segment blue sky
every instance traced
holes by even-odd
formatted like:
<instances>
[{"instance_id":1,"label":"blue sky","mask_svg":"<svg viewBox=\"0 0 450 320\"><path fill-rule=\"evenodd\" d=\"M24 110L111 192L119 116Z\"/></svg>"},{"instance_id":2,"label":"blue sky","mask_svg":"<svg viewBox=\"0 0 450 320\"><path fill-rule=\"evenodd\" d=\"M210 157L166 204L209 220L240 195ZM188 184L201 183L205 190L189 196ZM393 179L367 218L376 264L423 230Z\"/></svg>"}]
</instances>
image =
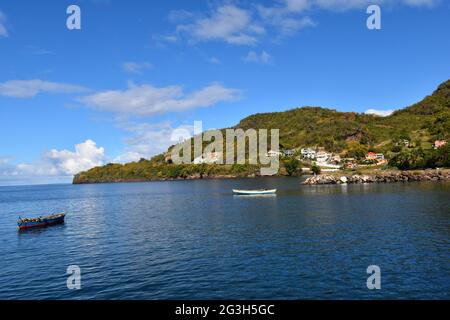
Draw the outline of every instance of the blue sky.
<instances>
[{"instance_id":1,"label":"blue sky","mask_svg":"<svg viewBox=\"0 0 450 320\"><path fill-rule=\"evenodd\" d=\"M249 1L126 1L120 0L36 1L1 0L0 12L0 184L16 184L68 182L74 173L107 162L124 162L160 153L170 145L170 132L177 127L190 128L195 120L202 120L205 128L219 128L232 126L246 116L259 112L281 111L296 107L310 105L333 108L341 111L392 110L404 107L418 101L431 92L450 75L450 42L447 37L450 30L450 5L448 1L430 0L285 0ZM382 30L370 30L366 27L367 7L373 3L379 4L382 12ZM67 30L67 6L77 4L81 9L81 30Z\"/></svg>"}]
</instances>

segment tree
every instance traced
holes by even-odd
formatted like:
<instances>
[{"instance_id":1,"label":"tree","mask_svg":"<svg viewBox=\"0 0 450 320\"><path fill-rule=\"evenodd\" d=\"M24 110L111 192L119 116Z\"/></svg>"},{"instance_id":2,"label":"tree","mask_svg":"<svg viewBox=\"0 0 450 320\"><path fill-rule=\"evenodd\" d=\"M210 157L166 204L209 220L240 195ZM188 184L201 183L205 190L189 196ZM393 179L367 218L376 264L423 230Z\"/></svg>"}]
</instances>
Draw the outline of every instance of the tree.
<instances>
[{"instance_id":1,"label":"tree","mask_svg":"<svg viewBox=\"0 0 450 320\"><path fill-rule=\"evenodd\" d=\"M433 151L427 161L427 166L430 167L450 167L450 144L446 144L446 145Z\"/></svg>"},{"instance_id":2,"label":"tree","mask_svg":"<svg viewBox=\"0 0 450 320\"><path fill-rule=\"evenodd\" d=\"M320 174L321 172L321 168L315 164L311 167L311 171L316 175Z\"/></svg>"},{"instance_id":3,"label":"tree","mask_svg":"<svg viewBox=\"0 0 450 320\"><path fill-rule=\"evenodd\" d=\"M284 165L289 176L291 176L296 173L300 164L300 161L295 158L290 158L284 161Z\"/></svg>"},{"instance_id":4,"label":"tree","mask_svg":"<svg viewBox=\"0 0 450 320\"><path fill-rule=\"evenodd\" d=\"M401 152L402 148L399 144L394 144L391 149L392 152L396 153Z\"/></svg>"},{"instance_id":5,"label":"tree","mask_svg":"<svg viewBox=\"0 0 450 320\"><path fill-rule=\"evenodd\" d=\"M389 162L390 166L396 167L401 170L414 169L418 169L423 168L427 166L427 160L424 151L420 148L409 151L405 151L398 154L392 158Z\"/></svg>"},{"instance_id":6,"label":"tree","mask_svg":"<svg viewBox=\"0 0 450 320\"><path fill-rule=\"evenodd\" d=\"M363 145L356 141L351 141L347 143L347 156L350 157L359 159L364 158L368 151L368 150L367 146Z\"/></svg>"}]
</instances>

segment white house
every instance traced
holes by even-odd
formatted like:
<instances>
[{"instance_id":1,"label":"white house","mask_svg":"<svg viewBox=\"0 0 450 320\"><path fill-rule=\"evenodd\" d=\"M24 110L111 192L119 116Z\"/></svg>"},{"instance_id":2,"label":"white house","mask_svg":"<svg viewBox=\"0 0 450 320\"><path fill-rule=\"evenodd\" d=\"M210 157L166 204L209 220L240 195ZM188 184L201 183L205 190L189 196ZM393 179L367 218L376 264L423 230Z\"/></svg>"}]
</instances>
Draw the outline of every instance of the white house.
<instances>
[{"instance_id":1,"label":"white house","mask_svg":"<svg viewBox=\"0 0 450 320\"><path fill-rule=\"evenodd\" d=\"M326 163L331 159L333 155L332 154L325 151L320 151L316 153L316 159L318 163Z\"/></svg>"},{"instance_id":2,"label":"white house","mask_svg":"<svg viewBox=\"0 0 450 320\"><path fill-rule=\"evenodd\" d=\"M284 155L287 156L294 156L295 152L295 150L293 149L286 149L288 150L284 150Z\"/></svg>"},{"instance_id":3,"label":"white house","mask_svg":"<svg viewBox=\"0 0 450 320\"><path fill-rule=\"evenodd\" d=\"M219 163L223 162L222 153L216 152L211 152L198 157L194 159L194 164L204 164L202 163L209 164Z\"/></svg>"},{"instance_id":4,"label":"white house","mask_svg":"<svg viewBox=\"0 0 450 320\"><path fill-rule=\"evenodd\" d=\"M384 161L385 159L384 154L380 153L369 152L366 156L366 160L373 160Z\"/></svg>"},{"instance_id":5,"label":"white house","mask_svg":"<svg viewBox=\"0 0 450 320\"><path fill-rule=\"evenodd\" d=\"M338 160L338 158L331 153L329 153L325 151L320 151L316 153L316 164L322 168L325 169L329 170L334 171L338 170L341 166L337 164L335 160ZM340 156L339 158L340 161Z\"/></svg>"},{"instance_id":6,"label":"white house","mask_svg":"<svg viewBox=\"0 0 450 320\"><path fill-rule=\"evenodd\" d=\"M331 162L338 164L339 163L342 161L341 157L338 155L333 155L331 159Z\"/></svg>"},{"instance_id":7,"label":"white house","mask_svg":"<svg viewBox=\"0 0 450 320\"><path fill-rule=\"evenodd\" d=\"M316 151L314 149L310 148L305 148L301 149L301 154L303 158L311 159L315 159L316 155Z\"/></svg>"}]
</instances>

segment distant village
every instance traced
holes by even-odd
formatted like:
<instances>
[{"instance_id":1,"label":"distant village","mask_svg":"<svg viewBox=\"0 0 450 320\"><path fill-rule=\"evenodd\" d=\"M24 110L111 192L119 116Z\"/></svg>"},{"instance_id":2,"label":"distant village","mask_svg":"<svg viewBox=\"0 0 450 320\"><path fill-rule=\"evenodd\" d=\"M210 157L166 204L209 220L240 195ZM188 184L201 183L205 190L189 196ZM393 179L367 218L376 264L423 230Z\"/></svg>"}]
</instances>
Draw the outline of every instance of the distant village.
<instances>
[{"instance_id":1,"label":"distant village","mask_svg":"<svg viewBox=\"0 0 450 320\"><path fill-rule=\"evenodd\" d=\"M338 171L344 169L353 169L358 168L383 166L388 164L388 160L383 153L369 152L363 158L341 157L341 155L327 151L324 147L304 147L306 148L292 149L287 149L279 151L271 150L265 155L269 157L288 158L295 158L307 166L301 169L304 171L309 171L311 166L316 165L324 172L329 172ZM223 155L218 152L211 152L198 157L194 159L194 164L215 164L219 163ZM447 144L447 140L436 140L433 145L434 149L440 148ZM407 140L401 142L404 146L408 147L410 142Z\"/></svg>"},{"instance_id":2,"label":"distant village","mask_svg":"<svg viewBox=\"0 0 450 320\"><path fill-rule=\"evenodd\" d=\"M360 166L379 166L387 164L384 154L380 153L368 152L364 159L349 158L341 157L341 155L330 152L323 147L309 147L305 148L301 148L299 153L296 149L286 150L282 152L274 153L269 152L269 156L294 157L301 161L310 165L316 165L324 172L331 172L340 170L345 168L350 169ZM305 171L309 171L309 168L301 168Z\"/></svg>"}]
</instances>

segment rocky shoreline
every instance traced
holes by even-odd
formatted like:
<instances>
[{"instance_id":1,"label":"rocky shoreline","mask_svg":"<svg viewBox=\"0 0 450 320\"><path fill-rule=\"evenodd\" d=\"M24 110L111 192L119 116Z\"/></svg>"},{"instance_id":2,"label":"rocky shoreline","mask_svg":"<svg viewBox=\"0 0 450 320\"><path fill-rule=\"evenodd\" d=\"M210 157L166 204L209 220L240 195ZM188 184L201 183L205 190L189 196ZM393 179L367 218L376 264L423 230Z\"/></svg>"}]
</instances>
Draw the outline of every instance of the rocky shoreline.
<instances>
[{"instance_id":1,"label":"rocky shoreline","mask_svg":"<svg viewBox=\"0 0 450 320\"><path fill-rule=\"evenodd\" d=\"M450 172L441 170L424 170L422 171L409 171L387 172L372 174L357 174L347 175L343 174L339 175L329 175L323 174L310 177L305 180L302 184L309 185L338 184L377 183L409 182L418 181L443 181L445 180L450 181Z\"/></svg>"},{"instance_id":2,"label":"rocky shoreline","mask_svg":"<svg viewBox=\"0 0 450 320\"><path fill-rule=\"evenodd\" d=\"M435 170L427 169L429 170L409 171L390 171L377 173L359 174L352 174L344 172L338 172L330 174L322 174L308 177L302 184L307 185L343 184L374 183L412 182L415 181L450 181L450 169ZM239 175L229 174L192 174L185 177L169 178L132 179L109 179L87 180L81 179L77 176L73 179L73 184L93 184L116 183L154 182L159 181L175 181L198 180L231 179L262 178L257 174L243 174ZM278 177L289 177L285 175L275 175ZM293 176L292 178L299 177L301 176Z\"/></svg>"}]
</instances>

